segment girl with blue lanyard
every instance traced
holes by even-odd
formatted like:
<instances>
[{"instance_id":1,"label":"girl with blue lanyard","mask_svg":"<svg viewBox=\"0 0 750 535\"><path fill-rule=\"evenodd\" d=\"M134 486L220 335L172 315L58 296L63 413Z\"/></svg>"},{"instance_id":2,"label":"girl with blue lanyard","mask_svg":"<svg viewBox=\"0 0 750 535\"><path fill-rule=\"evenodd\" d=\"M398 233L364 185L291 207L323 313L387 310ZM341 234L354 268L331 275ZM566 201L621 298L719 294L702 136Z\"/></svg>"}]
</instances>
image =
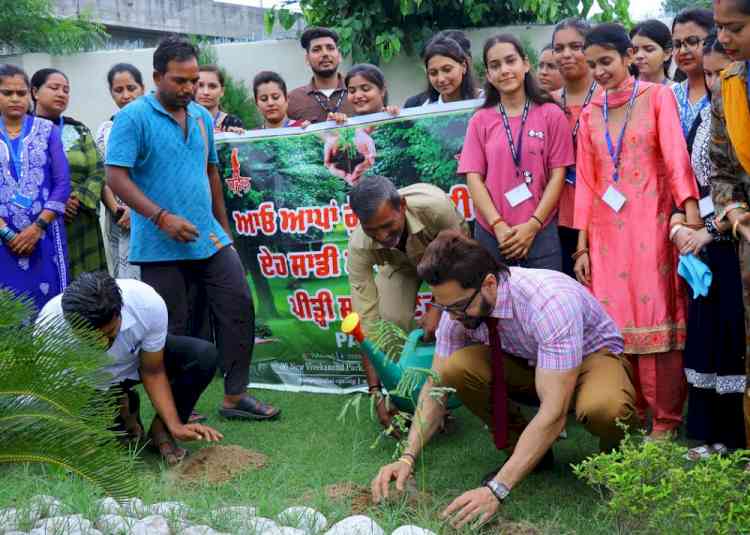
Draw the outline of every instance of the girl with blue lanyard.
<instances>
[{"instance_id":1,"label":"girl with blue lanyard","mask_svg":"<svg viewBox=\"0 0 750 535\"><path fill-rule=\"evenodd\" d=\"M59 131L50 121L28 115L31 99L30 83L26 73L18 67L5 64L0 66L0 286L30 300L38 311L50 299L63 291L69 280L66 233L62 219L71 190L70 175Z\"/></svg>"},{"instance_id":2,"label":"girl with blue lanyard","mask_svg":"<svg viewBox=\"0 0 750 535\"><path fill-rule=\"evenodd\" d=\"M618 24L600 24L586 35L585 54L596 81L602 90L594 96L589 107L581 112L576 161L577 174L574 225L580 230L575 271L580 282L588 286L620 328L624 339L624 352L634 369L638 413L643 419L650 408L653 418L652 438L670 437L680 427L686 390L682 356L686 335L686 305L683 287L677 275L678 250L669 242L669 215L675 205L686 210L686 225L695 228L702 226L697 207L698 192L684 138L673 134L679 130L679 119L673 94L668 87L634 79L629 70L633 61L633 46L624 28Z\"/></svg>"},{"instance_id":3,"label":"girl with blue lanyard","mask_svg":"<svg viewBox=\"0 0 750 535\"><path fill-rule=\"evenodd\" d=\"M682 131L690 147L699 123L698 119L702 110L710 104L705 85L703 65L703 45L705 40L714 28L713 14L710 10L698 8L690 8L680 12L674 19L672 27L673 53L678 69L686 76L685 80L672 86L673 91L677 101Z\"/></svg>"}]
</instances>

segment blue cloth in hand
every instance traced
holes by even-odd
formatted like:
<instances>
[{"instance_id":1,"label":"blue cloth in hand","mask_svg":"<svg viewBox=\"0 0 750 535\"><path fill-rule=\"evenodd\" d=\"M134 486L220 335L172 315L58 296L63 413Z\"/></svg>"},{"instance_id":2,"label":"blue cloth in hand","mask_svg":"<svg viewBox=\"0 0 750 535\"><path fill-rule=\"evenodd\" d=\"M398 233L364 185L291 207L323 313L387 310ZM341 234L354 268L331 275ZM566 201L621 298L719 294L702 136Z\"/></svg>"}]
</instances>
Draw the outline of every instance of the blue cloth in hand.
<instances>
[{"instance_id":1,"label":"blue cloth in hand","mask_svg":"<svg viewBox=\"0 0 750 535\"><path fill-rule=\"evenodd\" d=\"M700 296L707 296L712 280L712 273L709 267L703 262L692 254L680 255L678 267L678 273L689 284L693 291L693 298Z\"/></svg>"}]
</instances>

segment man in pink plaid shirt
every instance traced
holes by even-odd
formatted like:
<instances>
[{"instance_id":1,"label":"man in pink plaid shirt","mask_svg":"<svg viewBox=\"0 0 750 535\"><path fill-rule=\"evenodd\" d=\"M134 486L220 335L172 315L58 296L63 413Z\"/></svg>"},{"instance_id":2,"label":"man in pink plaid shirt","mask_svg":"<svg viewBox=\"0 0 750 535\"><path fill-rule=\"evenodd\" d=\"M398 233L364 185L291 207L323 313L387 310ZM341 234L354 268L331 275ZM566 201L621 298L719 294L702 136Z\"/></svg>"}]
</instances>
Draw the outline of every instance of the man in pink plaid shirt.
<instances>
[{"instance_id":1,"label":"man in pink plaid shirt","mask_svg":"<svg viewBox=\"0 0 750 535\"><path fill-rule=\"evenodd\" d=\"M419 276L431 285L435 306L444 312L439 325L433 370L441 377L440 386L453 388L467 407L496 432L495 420L508 422L493 410L498 398L493 396L493 365L502 360L505 389L512 396L539 397L540 409L531 421L517 430L510 428L511 455L499 471L486 478L480 487L462 494L443 511L442 516L458 528L475 521L482 525L490 519L510 492L546 455L564 427L569 409L573 406L577 418L589 432L600 438L600 447L606 450L615 447L624 435L616 421L636 426L635 395L629 364L622 355L623 339L613 321L589 291L572 278L554 271L502 266L477 242L455 231L443 231L428 247L418 267ZM396 488L400 491L411 474L416 457L438 428L445 410L429 379L422 391L404 455L396 462L383 467L372 483L375 501L388 496L390 481L396 480ZM493 351L491 338L500 342ZM497 334L490 333L488 324L493 326Z\"/></svg>"}]
</instances>

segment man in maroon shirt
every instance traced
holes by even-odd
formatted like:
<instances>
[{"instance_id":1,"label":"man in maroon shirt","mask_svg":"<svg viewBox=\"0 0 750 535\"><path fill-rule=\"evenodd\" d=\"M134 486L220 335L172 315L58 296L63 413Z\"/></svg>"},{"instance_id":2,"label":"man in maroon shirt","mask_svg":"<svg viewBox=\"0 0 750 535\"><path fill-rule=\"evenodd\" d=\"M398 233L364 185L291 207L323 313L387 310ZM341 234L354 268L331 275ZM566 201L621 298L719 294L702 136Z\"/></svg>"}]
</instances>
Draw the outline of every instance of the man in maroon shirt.
<instances>
[{"instance_id":1,"label":"man in maroon shirt","mask_svg":"<svg viewBox=\"0 0 750 535\"><path fill-rule=\"evenodd\" d=\"M337 33L327 28L313 27L307 29L302 35L300 40L302 47L306 50L305 59L313 72L313 78L309 84L295 89L288 94L288 117L293 120L309 121L313 123L326 121L329 113L341 112L353 116L353 109L347 99L347 90L338 69L342 59L338 44L339 37Z\"/></svg>"}]
</instances>

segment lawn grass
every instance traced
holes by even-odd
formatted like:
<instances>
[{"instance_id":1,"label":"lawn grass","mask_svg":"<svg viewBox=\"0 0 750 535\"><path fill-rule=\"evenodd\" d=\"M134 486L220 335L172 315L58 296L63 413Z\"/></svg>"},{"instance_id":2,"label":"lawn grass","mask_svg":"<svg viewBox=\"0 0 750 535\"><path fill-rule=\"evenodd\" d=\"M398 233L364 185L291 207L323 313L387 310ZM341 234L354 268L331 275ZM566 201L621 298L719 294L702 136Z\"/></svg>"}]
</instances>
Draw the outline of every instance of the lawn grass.
<instances>
[{"instance_id":1,"label":"lawn grass","mask_svg":"<svg viewBox=\"0 0 750 535\"><path fill-rule=\"evenodd\" d=\"M191 520L206 522L211 510L229 505L252 505L258 507L260 515L272 518L288 506L308 505L321 511L332 523L352 514L348 502L328 502L323 490L326 485L348 481L367 486L380 467L392 458L395 442L384 441L371 448L380 426L370 418L364 402L358 423L352 412L346 422L336 421L346 398L339 396L256 391L259 396L283 409L280 421L249 423L223 420L215 413L221 399L221 382L216 380L200 401L197 409L209 416L209 424L224 432L224 445L239 445L265 454L270 458L267 468L249 471L222 486L189 488L176 485L153 455L143 454L143 465L139 468L140 496L146 503L179 500L192 507ZM502 462L504 456L495 451L489 434L478 420L465 409L456 410L457 426L451 434L438 436L418 462L417 484L432 495L431 502L410 510L401 504L370 509L369 513L388 533L400 525L416 524L439 533L457 533L442 524L436 517L437 512L461 492L476 487L481 477ZM596 452L596 441L572 421L568 426L568 437L555 445L556 464L553 471L532 475L514 490L502 511L503 521L528 522L540 528L542 533L611 533L615 526L601 518L600 506L593 491L574 477L569 466ZM58 497L74 511L93 514L92 504L100 495L91 486L58 470L41 466L0 466L0 507L21 506L34 494L48 494ZM143 404L149 419L152 413L148 401ZM195 449L206 445L193 443L188 448ZM501 533L496 525L489 533Z\"/></svg>"}]
</instances>

